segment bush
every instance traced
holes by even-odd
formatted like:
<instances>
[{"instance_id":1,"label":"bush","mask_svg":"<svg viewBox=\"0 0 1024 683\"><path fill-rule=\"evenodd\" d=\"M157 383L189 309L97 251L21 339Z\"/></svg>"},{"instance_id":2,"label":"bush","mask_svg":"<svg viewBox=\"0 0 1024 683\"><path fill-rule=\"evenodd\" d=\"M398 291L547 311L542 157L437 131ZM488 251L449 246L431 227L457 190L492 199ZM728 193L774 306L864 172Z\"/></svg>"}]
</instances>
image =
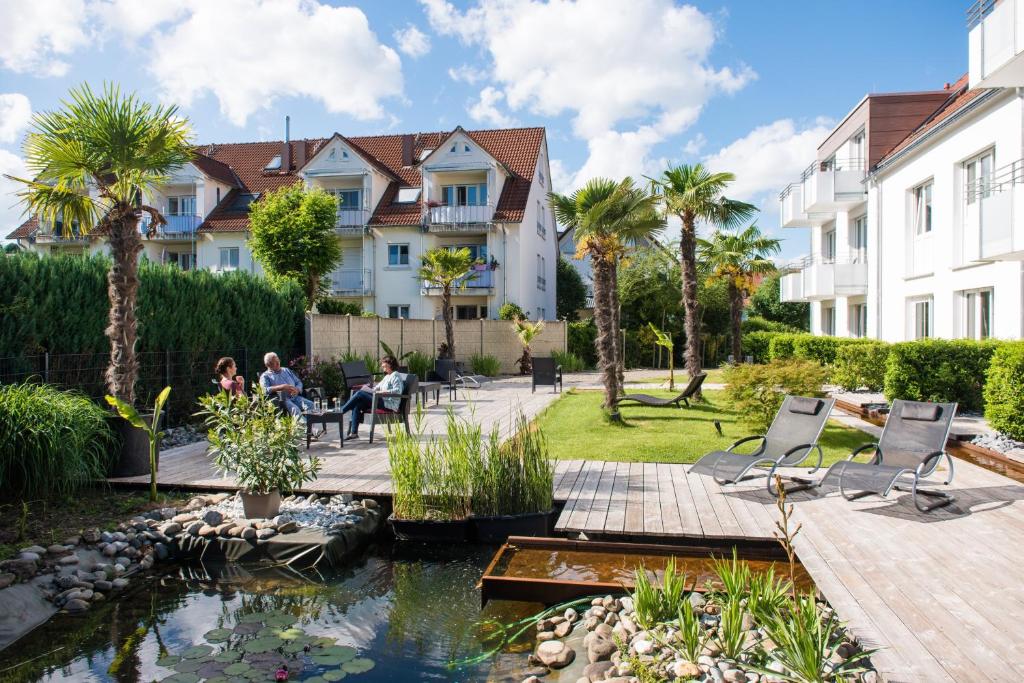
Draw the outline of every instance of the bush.
<instances>
[{"instance_id":1,"label":"bush","mask_svg":"<svg viewBox=\"0 0 1024 683\"><path fill-rule=\"evenodd\" d=\"M993 355L987 373L984 391L985 409L985 417L993 428L1019 441L1024 441L1024 342L1003 344Z\"/></svg>"},{"instance_id":2,"label":"bush","mask_svg":"<svg viewBox=\"0 0 1024 683\"><path fill-rule=\"evenodd\" d=\"M881 391L884 386L886 364L889 353L889 344L882 342L867 342L841 345L837 350L830 381L848 391L854 391L864 388L870 391Z\"/></svg>"},{"instance_id":3,"label":"bush","mask_svg":"<svg viewBox=\"0 0 1024 683\"><path fill-rule=\"evenodd\" d=\"M511 302L507 302L499 308L499 319L509 321L517 319L525 319L526 315L522 309L518 304Z\"/></svg>"},{"instance_id":4,"label":"bush","mask_svg":"<svg viewBox=\"0 0 1024 683\"><path fill-rule=\"evenodd\" d=\"M317 302L317 309L319 313L329 315L346 315L359 316L363 313L360 305L356 303L334 298L327 298Z\"/></svg>"},{"instance_id":5,"label":"bush","mask_svg":"<svg viewBox=\"0 0 1024 683\"><path fill-rule=\"evenodd\" d=\"M48 385L26 383L0 386L0 482L7 502L18 496L45 495L51 493L66 494L106 475L113 462L116 442L108 422L110 413L77 392L61 391Z\"/></svg>"},{"instance_id":6,"label":"bush","mask_svg":"<svg viewBox=\"0 0 1024 683\"><path fill-rule=\"evenodd\" d=\"M892 344L887 361L884 386L886 398L891 401L897 399L942 402L958 402L960 410L978 410L982 408L984 381L993 355L1001 343L996 341L948 340L931 339Z\"/></svg>"},{"instance_id":7,"label":"bush","mask_svg":"<svg viewBox=\"0 0 1024 683\"><path fill-rule=\"evenodd\" d=\"M807 360L814 360L823 365L833 365L839 348L869 343L870 340L862 338L850 338L827 336L820 336L805 334L799 334L793 340L793 349L795 357Z\"/></svg>"},{"instance_id":8,"label":"bush","mask_svg":"<svg viewBox=\"0 0 1024 683\"><path fill-rule=\"evenodd\" d=\"M578 356L570 352L552 351L552 357L556 363L561 366L564 373L577 372L581 372L588 369L586 363Z\"/></svg>"},{"instance_id":9,"label":"bush","mask_svg":"<svg viewBox=\"0 0 1024 683\"><path fill-rule=\"evenodd\" d=\"M344 375L341 370L340 364L336 358L332 357L328 360L322 360L318 356L314 356L311 364L305 356L299 356L289 362L289 367L299 376L305 388L318 387L323 389L325 397L335 397L343 395L345 391Z\"/></svg>"},{"instance_id":10,"label":"bush","mask_svg":"<svg viewBox=\"0 0 1024 683\"><path fill-rule=\"evenodd\" d=\"M594 367L597 361L595 344L597 334L596 325L592 319L568 323L567 337L568 351L582 359L588 367Z\"/></svg>"},{"instance_id":11,"label":"bush","mask_svg":"<svg viewBox=\"0 0 1024 683\"><path fill-rule=\"evenodd\" d=\"M752 356L755 363L765 363L770 359L769 350L770 342L779 333L768 331L756 331L743 334L742 341L742 349L744 356Z\"/></svg>"},{"instance_id":12,"label":"bush","mask_svg":"<svg viewBox=\"0 0 1024 683\"><path fill-rule=\"evenodd\" d=\"M768 354L768 360L773 361L795 357L795 350L794 346L797 338L804 335L782 333L773 335L769 341Z\"/></svg>"},{"instance_id":13,"label":"bush","mask_svg":"<svg viewBox=\"0 0 1024 683\"><path fill-rule=\"evenodd\" d=\"M483 354L475 354L470 357L470 366L473 373L490 377L496 376L500 374L501 366L500 360L493 355Z\"/></svg>"},{"instance_id":14,"label":"bush","mask_svg":"<svg viewBox=\"0 0 1024 683\"><path fill-rule=\"evenodd\" d=\"M420 381L426 381L429 372L433 370L434 364L433 358L419 351L415 351L407 355L404 361L411 374L416 374Z\"/></svg>"},{"instance_id":15,"label":"bush","mask_svg":"<svg viewBox=\"0 0 1024 683\"><path fill-rule=\"evenodd\" d=\"M741 328L744 335L755 332L802 333L801 329L785 323L766 319L758 316L752 316L742 321Z\"/></svg>"},{"instance_id":16,"label":"bush","mask_svg":"<svg viewBox=\"0 0 1024 683\"><path fill-rule=\"evenodd\" d=\"M750 428L761 435L766 432L782 403L785 394L805 396L822 396L822 386L828 378L828 370L814 361L795 359L785 360L775 360L767 364L743 364L727 367L724 377L727 384L727 394Z\"/></svg>"}]
</instances>

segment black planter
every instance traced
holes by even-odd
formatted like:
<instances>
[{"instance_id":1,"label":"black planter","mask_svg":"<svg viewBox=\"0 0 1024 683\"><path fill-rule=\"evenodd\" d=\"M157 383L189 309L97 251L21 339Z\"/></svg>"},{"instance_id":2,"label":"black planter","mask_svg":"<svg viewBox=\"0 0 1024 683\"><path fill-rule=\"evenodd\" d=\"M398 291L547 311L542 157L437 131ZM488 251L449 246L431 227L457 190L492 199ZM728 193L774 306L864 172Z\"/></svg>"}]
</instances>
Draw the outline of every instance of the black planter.
<instances>
[{"instance_id":1,"label":"black planter","mask_svg":"<svg viewBox=\"0 0 1024 683\"><path fill-rule=\"evenodd\" d=\"M527 536L542 537L548 535L552 511L545 512L526 513L515 515L508 515L480 517L474 516L470 518L472 526L471 531L471 537L476 543L495 544L504 544L509 536Z\"/></svg>"},{"instance_id":2,"label":"black planter","mask_svg":"<svg viewBox=\"0 0 1024 683\"><path fill-rule=\"evenodd\" d=\"M396 519L392 513L388 520L397 539L407 541L414 541L430 543L463 543L468 540L470 524L468 519L448 521L422 520L406 520Z\"/></svg>"},{"instance_id":3,"label":"black planter","mask_svg":"<svg viewBox=\"0 0 1024 683\"><path fill-rule=\"evenodd\" d=\"M129 477L150 474L149 449L149 440L146 432L133 426L126 420L117 415L110 417L112 427L119 437L120 449L117 460L110 473L110 477ZM143 419L152 422L152 414L143 414ZM157 453L157 467L159 463L159 447Z\"/></svg>"}]
</instances>

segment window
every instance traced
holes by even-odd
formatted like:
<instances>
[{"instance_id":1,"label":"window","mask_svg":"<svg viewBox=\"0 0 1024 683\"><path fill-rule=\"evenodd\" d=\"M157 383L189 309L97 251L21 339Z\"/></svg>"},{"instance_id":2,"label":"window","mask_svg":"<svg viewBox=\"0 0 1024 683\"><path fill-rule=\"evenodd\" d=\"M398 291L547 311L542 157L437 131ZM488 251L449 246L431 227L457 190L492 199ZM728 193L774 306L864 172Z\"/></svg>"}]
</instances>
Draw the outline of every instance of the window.
<instances>
[{"instance_id":1,"label":"window","mask_svg":"<svg viewBox=\"0 0 1024 683\"><path fill-rule=\"evenodd\" d=\"M851 138L850 145L851 163L859 165L861 167L865 167L865 141L866 137L863 130Z\"/></svg>"},{"instance_id":2,"label":"window","mask_svg":"<svg viewBox=\"0 0 1024 683\"><path fill-rule=\"evenodd\" d=\"M399 188L395 203L415 203L420 198L421 188L411 188Z\"/></svg>"},{"instance_id":3,"label":"window","mask_svg":"<svg viewBox=\"0 0 1024 683\"><path fill-rule=\"evenodd\" d=\"M354 210L362 208L361 197L361 190L355 189L327 189L326 191L337 199L339 203L338 210Z\"/></svg>"},{"instance_id":4,"label":"window","mask_svg":"<svg viewBox=\"0 0 1024 683\"><path fill-rule=\"evenodd\" d=\"M962 336L969 339L989 339L992 335L993 291L991 288L980 290L962 292L963 314Z\"/></svg>"},{"instance_id":5,"label":"window","mask_svg":"<svg viewBox=\"0 0 1024 683\"><path fill-rule=\"evenodd\" d=\"M401 318L406 319L410 318L410 305L388 305L388 318L395 319Z\"/></svg>"},{"instance_id":6,"label":"window","mask_svg":"<svg viewBox=\"0 0 1024 683\"><path fill-rule=\"evenodd\" d=\"M831 306L826 307L824 305L821 310L822 316L822 335L835 336L835 308Z\"/></svg>"},{"instance_id":7,"label":"window","mask_svg":"<svg viewBox=\"0 0 1024 683\"><path fill-rule=\"evenodd\" d=\"M926 299L919 299L911 301L912 334L914 339L923 339L933 337L932 318L932 301L930 297Z\"/></svg>"},{"instance_id":8,"label":"window","mask_svg":"<svg viewBox=\"0 0 1024 683\"><path fill-rule=\"evenodd\" d=\"M855 263L864 263L867 259L867 217L864 215L855 219L851 236L851 245Z\"/></svg>"},{"instance_id":9,"label":"window","mask_svg":"<svg viewBox=\"0 0 1024 683\"><path fill-rule=\"evenodd\" d=\"M429 148L422 149L418 158L421 161L428 157L434 150Z\"/></svg>"},{"instance_id":10,"label":"window","mask_svg":"<svg viewBox=\"0 0 1024 683\"><path fill-rule=\"evenodd\" d=\"M932 200L933 182L929 181L913 189L914 208L913 211L915 231L915 235L923 235L932 232Z\"/></svg>"},{"instance_id":11,"label":"window","mask_svg":"<svg viewBox=\"0 0 1024 683\"><path fill-rule=\"evenodd\" d=\"M537 204L537 234L546 240L545 214L542 202L538 199Z\"/></svg>"},{"instance_id":12,"label":"window","mask_svg":"<svg viewBox=\"0 0 1024 683\"><path fill-rule=\"evenodd\" d=\"M442 203L449 206L482 206L487 204L487 186L485 182L480 184L464 185L451 185L442 187Z\"/></svg>"},{"instance_id":13,"label":"window","mask_svg":"<svg viewBox=\"0 0 1024 683\"><path fill-rule=\"evenodd\" d=\"M966 182L966 189L965 193L968 204L972 204L980 198L986 198L991 194L992 174L994 166L994 150L990 150L964 163L964 167Z\"/></svg>"},{"instance_id":14,"label":"window","mask_svg":"<svg viewBox=\"0 0 1024 683\"><path fill-rule=\"evenodd\" d=\"M219 204L221 199L221 188L217 186L216 191L216 204Z\"/></svg>"},{"instance_id":15,"label":"window","mask_svg":"<svg viewBox=\"0 0 1024 683\"><path fill-rule=\"evenodd\" d=\"M451 146L449 153L462 154L468 153L472 150L469 145L465 143L456 143Z\"/></svg>"},{"instance_id":16,"label":"window","mask_svg":"<svg viewBox=\"0 0 1024 683\"><path fill-rule=\"evenodd\" d=\"M264 170L280 170L282 163L281 156L276 154L271 160L264 168Z\"/></svg>"},{"instance_id":17,"label":"window","mask_svg":"<svg viewBox=\"0 0 1024 683\"><path fill-rule=\"evenodd\" d=\"M256 193L238 193L228 209L231 212L248 212L251 204L260 196Z\"/></svg>"},{"instance_id":18,"label":"window","mask_svg":"<svg viewBox=\"0 0 1024 683\"><path fill-rule=\"evenodd\" d=\"M542 291L546 291L546 268L545 270L546 263L545 258L539 254L537 256L537 288Z\"/></svg>"},{"instance_id":19,"label":"window","mask_svg":"<svg viewBox=\"0 0 1024 683\"><path fill-rule=\"evenodd\" d=\"M459 305L454 307L455 309L455 318L459 320L472 320L487 318L487 306L469 305Z\"/></svg>"},{"instance_id":20,"label":"window","mask_svg":"<svg viewBox=\"0 0 1024 683\"><path fill-rule=\"evenodd\" d=\"M865 337L867 334L867 306L863 303L851 305L849 314L850 320L850 332L853 337Z\"/></svg>"},{"instance_id":21,"label":"window","mask_svg":"<svg viewBox=\"0 0 1024 683\"><path fill-rule=\"evenodd\" d=\"M545 177L543 171L539 170L538 171L538 177L539 185L542 187L546 186L545 185Z\"/></svg>"},{"instance_id":22,"label":"window","mask_svg":"<svg viewBox=\"0 0 1024 683\"><path fill-rule=\"evenodd\" d=\"M822 240L822 255L825 263L834 263L836 256L836 231L833 229L823 233Z\"/></svg>"},{"instance_id":23,"label":"window","mask_svg":"<svg viewBox=\"0 0 1024 683\"><path fill-rule=\"evenodd\" d=\"M236 270L239 266L239 247L221 247L219 250L219 266L221 270Z\"/></svg>"},{"instance_id":24,"label":"window","mask_svg":"<svg viewBox=\"0 0 1024 683\"><path fill-rule=\"evenodd\" d=\"M168 215L189 216L195 215L195 208L196 204L194 195L188 195L184 196L176 196L168 197Z\"/></svg>"},{"instance_id":25,"label":"window","mask_svg":"<svg viewBox=\"0 0 1024 683\"><path fill-rule=\"evenodd\" d=\"M475 244L466 244L462 245L452 245L447 247L450 251L454 251L465 248L469 250L471 256L474 261L478 260L486 263L488 258L487 245Z\"/></svg>"},{"instance_id":26,"label":"window","mask_svg":"<svg viewBox=\"0 0 1024 683\"><path fill-rule=\"evenodd\" d=\"M388 244L388 266L409 266L409 244Z\"/></svg>"},{"instance_id":27,"label":"window","mask_svg":"<svg viewBox=\"0 0 1024 683\"><path fill-rule=\"evenodd\" d=\"M165 263L178 266L181 270L192 270L195 266L195 255L191 253L168 252L165 257Z\"/></svg>"}]
</instances>

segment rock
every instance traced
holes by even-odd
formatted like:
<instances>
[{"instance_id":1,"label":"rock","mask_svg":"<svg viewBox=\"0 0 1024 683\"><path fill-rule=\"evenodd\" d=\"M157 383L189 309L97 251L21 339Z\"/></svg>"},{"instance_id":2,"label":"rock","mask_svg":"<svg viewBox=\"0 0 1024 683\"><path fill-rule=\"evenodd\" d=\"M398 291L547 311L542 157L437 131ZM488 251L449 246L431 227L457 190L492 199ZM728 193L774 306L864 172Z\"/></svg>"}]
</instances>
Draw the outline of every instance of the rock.
<instances>
[{"instance_id":1,"label":"rock","mask_svg":"<svg viewBox=\"0 0 1024 683\"><path fill-rule=\"evenodd\" d=\"M369 510L374 510L379 508L379 505L377 501L373 499L368 498L361 501L362 507Z\"/></svg>"},{"instance_id":2,"label":"rock","mask_svg":"<svg viewBox=\"0 0 1024 683\"><path fill-rule=\"evenodd\" d=\"M634 641L631 647L637 655L649 655L654 651L655 645L652 640L644 639L641 638Z\"/></svg>"},{"instance_id":3,"label":"rock","mask_svg":"<svg viewBox=\"0 0 1024 683\"><path fill-rule=\"evenodd\" d=\"M619 615L615 612L609 612L604 619L604 623L607 625L614 626L619 620Z\"/></svg>"},{"instance_id":4,"label":"rock","mask_svg":"<svg viewBox=\"0 0 1024 683\"><path fill-rule=\"evenodd\" d=\"M575 651L564 643L557 640L551 640L539 644L536 651L536 656L543 665L556 669L563 668L572 662L575 658Z\"/></svg>"},{"instance_id":5,"label":"rock","mask_svg":"<svg viewBox=\"0 0 1024 683\"><path fill-rule=\"evenodd\" d=\"M684 660L678 660L672 664L670 669L673 675L677 678L683 679L698 678L701 676L702 672L698 666L692 662Z\"/></svg>"},{"instance_id":6,"label":"rock","mask_svg":"<svg viewBox=\"0 0 1024 683\"><path fill-rule=\"evenodd\" d=\"M599 681L604 679L608 671L615 667L614 663L610 661L601 661L587 664L583 670L583 674L588 680L595 681Z\"/></svg>"},{"instance_id":7,"label":"rock","mask_svg":"<svg viewBox=\"0 0 1024 683\"><path fill-rule=\"evenodd\" d=\"M68 548L62 544L54 544L46 547L46 553L50 555L57 555L57 556L66 554L68 552Z\"/></svg>"},{"instance_id":8,"label":"rock","mask_svg":"<svg viewBox=\"0 0 1024 683\"><path fill-rule=\"evenodd\" d=\"M73 613L79 613L88 610L89 604L84 600L76 598L75 599L71 599L66 602L63 607L67 611Z\"/></svg>"},{"instance_id":9,"label":"rock","mask_svg":"<svg viewBox=\"0 0 1024 683\"><path fill-rule=\"evenodd\" d=\"M601 620L603 620L607 613L607 610L602 606L594 606L587 612L591 615Z\"/></svg>"},{"instance_id":10,"label":"rock","mask_svg":"<svg viewBox=\"0 0 1024 683\"><path fill-rule=\"evenodd\" d=\"M638 632L638 627L632 618L629 615L623 614L619 616L619 622L628 634L632 635Z\"/></svg>"},{"instance_id":11,"label":"rock","mask_svg":"<svg viewBox=\"0 0 1024 683\"><path fill-rule=\"evenodd\" d=\"M198 536L209 539L215 538L217 535L217 528L208 524L203 524L198 531Z\"/></svg>"},{"instance_id":12,"label":"rock","mask_svg":"<svg viewBox=\"0 0 1024 683\"><path fill-rule=\"evenodd\" d=\"M555 637L559 638L563 638L571 632L573 627L573 623L568 621L564 621L558 624L557 624L553 632Z\"/></svg>"},{"instance_id":13,"label":"rock","mask_svg":"<svg viewBox=\"0 0 1024 683\"><path fill-rule=\"evenodd\" d=\"M225 522L216 526L216 534L221 537L228 537L230 530L236 526L234 522Z\"/></svg>"},{"instance_id":14,"label":"rock","mask_svg":"<svg viewBox=\"0 0 1024 683\"><path fill-rule=\"evenodd\" d=\"M18 559L23 560L35 562L39 562L41 559L41 554L39 553L28 551L24 551L18 554ZM45 553L45 549L43 549L43 553Z\"/></svg>"},{"instance_id":15,"label":"rock","mask_svg":"<svg viewBox=\"0 0 1024 683\"><path fill-rule=\"evenodd\" d=\"M98 580L94 582L94 590L99 591L106 592L112 590L113 586L111 582L106 580Z\"/></svg>"},{"instance_id":16,"label":"rock","mask_svg":"<svg viewBox=\"0 0 1024 683\"><path fill-rule=\"evenodd\" d=\"M37 545L33 545L31 546L25 547L19 550L22 553L33 553L37 555L44 555L47 551L47 549L41 546Z\"/></svg>"},{"instance_id":17,"label":"rock","mask_svg":"<svg viewBox=\"0 0 1024 683\"><path fill-rule=\"evenodd\" d=\"M99 602L105 600L105 595L100 592L96 592L92 595L91 602Z\"/></svg>"},{"instance_id":18,"label":"rock","mask_svg":"<svg viewBox=\"0 0 1024 683\"><path fill-rule=\"evenodd\" d=\"M577 611L572 608L568 608L563 614L563 616L567 621L574 622L579 619L579 615Z\"/></svg>"},{"instance_id":19,"label":"rock","mask_svg":"<svg viewBox=\"0 0 1024 683\"><path fill-rule=\"evenodd\" d=\"M723 672L723 679L728 683L746 683L746 675L741 669L729 669Z\"/></svg>"},{"instance_id":20,"label":"rock","mask_svg":"<svg viewBox=\"0 0 1024 683\"><path fill-rule=\"evenodd\" d=\"M225 520L222 512L215 510L208 510L203 514L202 519L207 525L214 526L221 524Z\"/></svg>"},{"instance_id":21,"label":"rock","mask_svg":"<svg viewBox=\"0 0 1024 683\"><path fill-rule=\"evenodd\" d=\"M861 674L861 679L862 683L878 683L879 680L877 672L870 670Z\"/></svg>"},{"instance_id":22,"label":"rock","mask_svg":"<svg viewBox=\"0 0 1024 683\"><path fill-rule=\"evenodd\" d=\"M601 623L594 630L595 636L608 639L612 639L613 633L613 629L609 625Z\"/></svg>"},{"instance_id":23,"label":"rock","mask_svg":"<svg viewBox=\"0 0 1024 683\"><path fill-rule=\"evenodd\" d=\"M101 534L98 528L93 527L83 530L81 537L82 541L86 543L93 544L99 542L101 539Z\"/></svg>"},{"instance_id":24,"label":"rock","mask_svg":"<svg viewBox=\"0 0 1024 683\"><path fill-rule=\"evenodd\" d=\"M14 583L17 577L12 573L6 572L4 573L0 573L0 589L6 588Z\"/></svg>"},{"instance_id":25,"label":"rock","mask_svg":"<svg viewBox=\"0 0 1024 683\"><path fill-rule=\"evenodd\" d=\"M522 683L540 683L540 680L537 676L533 675L527 677L522 680Z\"/></svg>"},{"instance_id":26,"label":"rock","mask_svg":"<svg viewBox=\"0 0 1024 683\"><path fill-rule=\"evenodd\" d=\"M190 523L186 530L189 534L193 536L199 536L199 532L205 525L204 523L197 521Z\"/></svg>"},{"instance_id":27,"label":"rock","mask_svg":"<svg viewBox=\"0 0 1024 683\"><path fill-rule=\"evenodd\" d=\"M22 580L30 578L36 574L38 566L36 561L25 559L11 559L0 562L0 572L7 573L12 573Z\"/></svg>"},{"instance_id":28,"label":"rock","mask_svg":"<svg viewBox=\"0 0 1024 683\"><path fill-rule=\"evenodd\" d=\"M156 559L162 561L167 559L170 554L170 550L169 546L163 543L157 542L159 543L154 544L154 554L156 557Z\"/></svg>"},{"instance_id":29,"label":"rock","mask_svg":"<svg viewBox=\"0 0 1024 683\"><path fill-rule=\"evenodd\" d=\"M245 540L252 540L257 537L258 531L254 528L248 526L241 529L239 536Z\"/></svg>"},{"instance_id":30,"label":"rock","mask_svg":"<svg viewBox=\"0 0 1024 683\"><path fill-rule=\"evenodd\" d=\"M688 599L692 607L696 608L701 606L701 608L705 605L707 601L705 597L700 593L695 591L690 593Z\"/></svg>"},{"instance_id":31,"label":"rock","mask_svg":"<svg viewBox=\"0 0 1024 683\"><path fill-rule=\"evenodd\" d=\"M79 560L78 556L74 554L71 554L60 558L59 563L65 566L76 564L78 564Z\"/></svg>"},{"instance_id":32,"label":"rock","mask_svg":"<svg viewBox=\"0 0 1024 683\"><path fill-rule=\"evenodd\" d=\"M610 658L613 652L617 651L617 647L614 641L604 638L596 638L590 642L587 648L588 660L591 663Z\"/></svg>"},{"instance_id":33,"label":"rock","mask_svg":"<svg viewBox=\"0 0 1024 683\"><path fill-rule=\"evenodd\" d=\"M185 524L197 520L196 516L192 513L182 513L175 515L171 518L172 523Z\"/></svg>"},{"instance_id":34,"label":"rock","mask_svg":"<svg viewBox=\"0 0 1024 683\"><path fill-rule=\"evenodd\" d=\"M748 612L744 612L742 616L741 625L742 630L747 631L752 630L755 626L754 617Z\"/></svg>"},{"instance_id":35,"label":"rock","mask_svg":"<svg viewBox=\"0 0 1024 683\"><path fill-rule=\"evenodd\" d=\"M542 619L537 622L536 627L537 631L549 631L553 630L555 624L549 619Z\"/></svg>"},{"instance_id":36,"label":"rock","mask_svg":"<svg viewBox=\"0 0 1024 683\"><path fill-rule=\"evenodd\" d=\"M537 641L542 642L556 639L556 635L554 631L542 631L537 633Z\"/></svg>"},{"instance_id":37,"label":"rock","mask_svg":"<svg viewBox=\"0 0 1024 683\"><path fill-rule=\"evenodd\" d=\"M296 532L298 529L298 523L294 521L289 521L278 525L277 530L278 532L283 534Z\"/></svg>"},{"instance_id":38,"label":"rock","mask_svg":"<svg viewBox=\"0 0 1024 683\"><path fill-rule=\"evenodd\" d=\"M600 620L592 616L588 616L584 622L584 627L589 631L593 631L598 625L602 623Z\"/></svg>"},{"instance_id":39,"label":"rock","mask_svg":"<svg viewBox=\"0 0 1024 683\"><path fill-rule=\"evenodd\" d=\"M269 539L277 534L277 530L273 528L264 528L256 530L256 537L262 540Z\"/></svg>"},{"instance_id":40,"label":"rock","mask_svg":"<svg viewBox=\"0 0 1024 683\"><path fill-rule=\"evenodd\" d=\"M164 525L160 528L160 532L168 536L176 535L182 531L183 527L181 523L172 521Z\"/></svg>"},{"instance_id":41,"label":"rock","mask_svg":"<svg viewBox=\"0 0 1024 683\"><path fill-rule=\"evenodd\" d=\"M697 660L698 665L701 665L709 668L715 666L716 662L712 657L705 655L700 655Z\"/></svg>"},{"instance_id":42,"label":"rock","mask_svg":"<svg viewBox=\"0 0 1024 683\"><path fill-rule=\"evenodd\" d=\"M278 515L271 520L274 526L279 528L283 524L292 521L292 518L286 514Z\"/></svg>"},{"instance_id":43,"label":"rock","mask_svg":"<svg viewBox=\"0 0 1024 683\"><path fill-rule=\"evenodd\" d=\"M112 557L116 556L118 552L118 548L116 543L108 543L101 551L103 555L108 557Z\"/></svg>"},{"instance_id":44,"label":"rock","mask_svg":"<svg viewBox=\"0 0 1024 683\"><path fill-rule=\"evenodd\" d=\"M63 540L63 544L66 546L77 546L82 540L81 536L75 535L77 536L71 536Z\"/></svg>"},{"instance_id":45,"label":"rock","mask_svg":"<svg viewBox=\"0 0 1024 683\"><path fill-rule=\"evenodd\" d=\"M111 582L114 589L121 590L125 588L129 585L129 580L125 578L116 578Z\"/></svg>"}]
</instances>

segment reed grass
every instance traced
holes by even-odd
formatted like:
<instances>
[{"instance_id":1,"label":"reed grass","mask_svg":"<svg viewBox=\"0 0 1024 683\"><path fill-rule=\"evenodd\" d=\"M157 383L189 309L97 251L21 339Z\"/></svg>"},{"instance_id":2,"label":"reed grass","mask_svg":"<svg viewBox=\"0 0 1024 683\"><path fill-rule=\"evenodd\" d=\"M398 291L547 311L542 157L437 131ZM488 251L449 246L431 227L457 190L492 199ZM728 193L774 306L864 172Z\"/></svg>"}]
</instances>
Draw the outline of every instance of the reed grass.
<instances>
[{"instance_id":1,"label":"reed grass","mask_svg":"<svg viewBox=\"0 0 1024 683\"><path fill-rule=\"evenodd\" d=\"M473 513L478 516L513 515L546 512L552 509L554 468L543 433L519 411L515 417L512 435L506 442L501 443L496 426L490 434L485 447L477 451L481 456L472 460L474 466Z\"/></svg>"},{"instance_id":2,"label":"reed grass","mask_svg":"<svg viewBox=\"0 0 1024 683\"><path fill-rule=\"evenodd\" d=\"M62 391L45 384L24 383L0 386L0 483L6 496L32 496L42 494L67 494L105 476L115 457L116 440L108 422L110 414L81 394L71 391Z\"/></svg>"},{"instance_id":3,"label":"reed grass","mask_svg":"<svg viewBox=\"0 0 1024 683\"><path fill-rule=\"evenodd\" d=\"M495 356L487 354L475 354L470 357L470 366L473 373L490 377L494 377L500 374L501 366L500 360Z\"/></svg>"},{"instance_id":4,"label":"reed grass","mask_svg":"<svg viewBox=\"0 0 1024 683\"><path fill-rule=\"evenodd\" d=\"M585 371L587 368L587 364L585 360L576 354L571 352L553 351L552 356L556 363L562 367L563 372L568 373Z\"/></svg>"}]
</instances>

